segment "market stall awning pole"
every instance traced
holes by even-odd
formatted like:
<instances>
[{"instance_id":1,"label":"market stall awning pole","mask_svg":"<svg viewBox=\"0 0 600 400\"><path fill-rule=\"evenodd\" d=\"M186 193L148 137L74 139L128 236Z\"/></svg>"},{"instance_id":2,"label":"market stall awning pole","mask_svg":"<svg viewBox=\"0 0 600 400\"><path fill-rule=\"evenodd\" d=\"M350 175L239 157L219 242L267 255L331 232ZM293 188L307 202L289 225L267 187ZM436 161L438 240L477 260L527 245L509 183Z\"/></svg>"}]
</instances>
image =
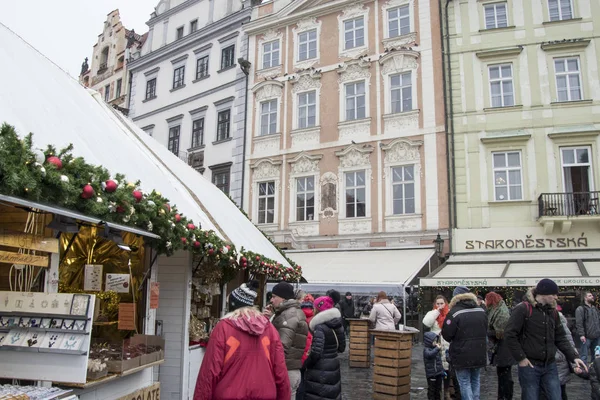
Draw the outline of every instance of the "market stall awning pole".
<instances>
[{"instance_id":1,"label":"market stall awning pole","mask_svg":"<svg viewBox=\"0 0 600 400\"><path fill-rule=\"evenodd\" d=\"M406 286L403 285L403 300L404 298L403 305L403 325L406 326Z\"/></svg>"},{"instance_id":2,"label":"market stall awning pole","mask_svg":"<svg viewBox=\"0 0 600 400\"><path fill-rule=\"evenodd\" d=\"M152 258L149 266L148 271L146 271L141 281L139 286L138 291L141 291L144 286L145 281L147 280L151 273L153 266L155 263L158 257L158 252L156 252ZM152 248L150 248L150 251L152 255Z\"/></svg>"}]
</instances>

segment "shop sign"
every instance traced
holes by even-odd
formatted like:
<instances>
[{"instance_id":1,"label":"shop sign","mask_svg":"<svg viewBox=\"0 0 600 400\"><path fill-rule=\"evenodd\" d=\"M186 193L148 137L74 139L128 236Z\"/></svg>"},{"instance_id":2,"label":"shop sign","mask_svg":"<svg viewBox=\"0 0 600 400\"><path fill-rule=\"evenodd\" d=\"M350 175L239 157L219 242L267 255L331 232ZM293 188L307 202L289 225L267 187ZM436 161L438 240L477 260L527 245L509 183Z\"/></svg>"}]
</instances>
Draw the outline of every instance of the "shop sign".
<instances>
[{"instance_id":1,"label":"shop sign","mask_svg":"<svg viewBox=\"0 0 600 400\"><path fill-rule=\"evenodd\" d=\"M118 330L136 330L135 321L135 303L119 303L118 320Z\"/></svg>"},{"instance_id":2,"label":"shop sign","mask_svg":"<svg viewBox=\"0 0 600 400\"><path fill-rule=\"evenodd\" d=\"M0 246L20 248L40 251L52 253L58 253L58 240L55 238L46 238L30 234L14 232L9 233L6 231L0 230Z\"/></svg>"},{"instance_id":3,"label":"shop sign","mask_svg":"<svg viewBox=\"0 0 600 400\"><path fill-rule=\"evenodd\" d=\"M505 287L520 286L531 287L536 286L539 281L544 278L468 278L464 279L448 278L420 278L420 285L424 287L437 287L444 286L453 287L457 286L478 287ZM551 278L559 286L600 286L600 277L575 277L555 278Z\"/></svg>"},{"instance_id":4,"label":"shop sign","mask_svg":"<svg viewBox=\"0 0 600 400\"><path fill-rule=\"evenodd\" d=\"M135 391L130 394L118 398L117 400L160 400L160 383L158 382L150 386Z\"/></svg>"},{"instance_id":5,"label":"shop sign","mask_svg":"<svg viewBox=\"0 0 600 400\"><path fill-rule=\"evenodd\" d=\"M0 251L0 263L15 264L29 265L34 266L44 267L48 267L48 256L43 256L27 254L23 254L14 252Z\"/></svg>"},{"instance_id":6,"label":"shop sign","mask_svg":"<svg viewBox=\"0 0 600 400\"><path fill-rule=\"evenodd\" d=\"M150 309L157 309L159 305L159 299L160 283L158 282L152 282L150 286Z\"/></svg>"},{"instance_id":7,"label":"shop sign","mask_svg":"<svg viewBox=\"0 0 600 400\"><path fill-rule=\"evenodd\" d=\"M85 268L84 291L101 291L102 275L103 269L103 265L98 265L86 264Z\"/></svg>"},{"instance_id":8,"label":"shop sign","mask_svg":"<svg viewBox=\"0 0 600 400\"><path fill-rule=\"evenodd\" d=\"M106 286L105 291L114 291L118 293L129 293L130 278L130 274L115 274L111 273L106 275Z\"/></svg>"},{"instance_id":9,"label":"shop sign","mask_svg":"<svg viewBox=\"0 0 600 400\"><path fill-rule=\"evenodd\" d=\"M546 251L551 250L573 250L577 249L582 250L596 248L600 247L600 241L598 237L588 237L586 232L574 232L573 234L563 235L559 233L553 234L545 234L542 228L520 228L516 229L496 228L490 228L486 229L459 229L455 230L456 247L454 251L459 253L472 252Z\"/></svg>"}]
</instances>

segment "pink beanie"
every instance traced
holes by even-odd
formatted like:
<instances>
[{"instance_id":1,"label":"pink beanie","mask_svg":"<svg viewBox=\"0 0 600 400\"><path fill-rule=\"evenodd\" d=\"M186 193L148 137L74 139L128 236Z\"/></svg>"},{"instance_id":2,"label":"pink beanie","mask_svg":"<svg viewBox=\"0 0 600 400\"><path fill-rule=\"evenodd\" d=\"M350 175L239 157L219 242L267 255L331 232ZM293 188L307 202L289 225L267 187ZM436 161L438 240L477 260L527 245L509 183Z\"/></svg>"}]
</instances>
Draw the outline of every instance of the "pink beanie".
<instances>
[{"instance_id":1,"label":"pink beanie","mask_svg":"<svg viewBox=\"0 0 600 400\"><path fill-rule=\"evenodd\" d=\"M318 310L319 312L327 310L333 308L334 306L333 300L328 296L321 296L314 300L314 308Z\"/></svg>"}]
</instances>

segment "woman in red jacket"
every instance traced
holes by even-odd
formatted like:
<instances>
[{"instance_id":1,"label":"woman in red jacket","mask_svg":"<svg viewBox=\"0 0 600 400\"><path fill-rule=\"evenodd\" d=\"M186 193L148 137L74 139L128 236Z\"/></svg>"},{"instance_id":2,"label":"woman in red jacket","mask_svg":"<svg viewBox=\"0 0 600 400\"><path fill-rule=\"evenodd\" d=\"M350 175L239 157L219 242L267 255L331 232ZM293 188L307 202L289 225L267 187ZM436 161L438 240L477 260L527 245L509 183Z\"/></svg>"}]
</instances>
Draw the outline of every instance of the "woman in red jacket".
<instances>
[{"instance_id":1,"label":"woman in red jacket","mask_svg":"<svg viewBox=\"0 0 600 400\"><path fill-rule=\"evenodd\" d=\"M255 290L259 286L255 280L247 284L243 284L229 295L229 313L221 319L213 329L198 377L194 394L194 400L242 400L246 399L261 400L289 400L291 396L291 389L286 367L283 347L276 329L253 305L257 294Z\"/></svg>"}]
</instances>

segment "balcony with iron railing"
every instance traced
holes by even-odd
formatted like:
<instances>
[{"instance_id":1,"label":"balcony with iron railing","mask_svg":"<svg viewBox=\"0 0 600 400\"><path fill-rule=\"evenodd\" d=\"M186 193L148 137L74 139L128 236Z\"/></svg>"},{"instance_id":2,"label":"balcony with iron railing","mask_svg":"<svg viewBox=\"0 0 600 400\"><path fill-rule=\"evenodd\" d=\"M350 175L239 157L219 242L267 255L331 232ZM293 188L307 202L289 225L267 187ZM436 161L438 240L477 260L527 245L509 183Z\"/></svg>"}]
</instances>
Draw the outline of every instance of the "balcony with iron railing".
<instances>
[{"instance_id":1,"label":"balcony with iron railing","mask_svg":"<svg viewBox=\"0 0 600 400\"><path fill-rule=\"evenodd\" d=\"M551 233L555 225L559 225L562 233L567 233L570 229L573 222L580 221L600 221L600 191L592 191L588 192L545 193L543 193L538 197L538 206L539 216L538 220L544 227L547 233Z\"/></svg>"}]
</instances>

